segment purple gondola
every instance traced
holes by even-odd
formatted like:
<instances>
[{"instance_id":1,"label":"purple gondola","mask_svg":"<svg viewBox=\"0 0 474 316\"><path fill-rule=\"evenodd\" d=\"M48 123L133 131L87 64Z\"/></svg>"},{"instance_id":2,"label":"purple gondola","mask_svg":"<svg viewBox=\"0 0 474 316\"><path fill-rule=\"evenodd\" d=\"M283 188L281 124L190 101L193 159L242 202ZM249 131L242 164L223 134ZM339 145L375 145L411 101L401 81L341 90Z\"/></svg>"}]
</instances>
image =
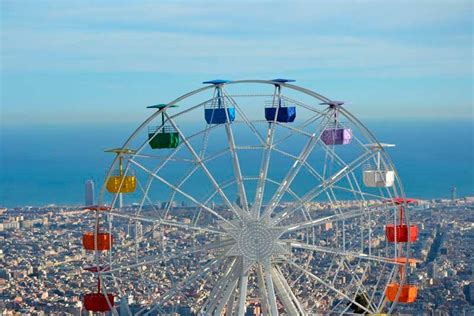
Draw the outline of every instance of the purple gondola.
<instances>
[{"instance_id":1,"label":"purple gondola","mask_svg":"<svg viewBox=\"0 0 474 316\"><path fill-rule=\"evenodd\" d=\"M321 138L323 142L327 145L345 145L350 143L352 139L352 130L348 128L331 128L323 131Z\"/></svg>"},{"instance_id":2,"label":"purple gondola","mask_svg":"<svg viewBox=\"0 0 474 316\"><path fill-rule=\"evenodd\" d=\"M321 140L327 145L346 145L350 143L352 139L353 135L351 128L345 128L340 125L338 119L338 108L342 106L345 103L342 101L329 101L327 102L319 103L322 105L329 105L330 109L334 109L334 121L332 127L328 128L324 130L321 136Z\"/></svg>"}]
</instances>

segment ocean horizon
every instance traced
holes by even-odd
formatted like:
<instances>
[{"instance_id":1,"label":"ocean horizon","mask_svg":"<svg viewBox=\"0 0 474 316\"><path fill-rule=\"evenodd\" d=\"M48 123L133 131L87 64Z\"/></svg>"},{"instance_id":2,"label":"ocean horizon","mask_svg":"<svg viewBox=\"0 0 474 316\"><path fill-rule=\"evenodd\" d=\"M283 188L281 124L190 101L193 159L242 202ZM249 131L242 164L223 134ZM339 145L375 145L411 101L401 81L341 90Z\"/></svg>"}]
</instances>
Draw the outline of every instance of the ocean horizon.
<instances>
[{"instance_id":1,"label":"ocean horizon","mask_svg":"<svg viewBox=\"0 0 474 316\"><path fill-rule=\"evenodd\" d=\"M135 123L112 123L37 125L20 126L6 125L1 127L0 180L0 207L59 205L82 205L84 201L84 182L89 179L94 180L97 192L104 179L105 173L113 157L103 151L108 148L120 147L126 139L141 122ZM474 152L473 141L474 121L470 119L445 120L385 119L366 119L362 122L371 130L380 142L397 144L388 150L400 176L407 196L424 199L443 198L450 198L450 187L457 187L457 197L474 196Z\"/></svg>"}]
</instances>

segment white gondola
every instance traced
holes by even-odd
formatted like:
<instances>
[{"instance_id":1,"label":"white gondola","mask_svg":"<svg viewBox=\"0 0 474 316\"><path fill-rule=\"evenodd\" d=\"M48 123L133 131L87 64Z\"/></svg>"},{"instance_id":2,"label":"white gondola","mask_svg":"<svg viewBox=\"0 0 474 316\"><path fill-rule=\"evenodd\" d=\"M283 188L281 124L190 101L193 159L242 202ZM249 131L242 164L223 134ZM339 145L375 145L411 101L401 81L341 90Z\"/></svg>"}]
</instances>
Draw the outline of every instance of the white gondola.
<instances>
[{"instance_id":1,"label":"white gondola","mask_svg":"<svg viewBox=\"0 0 474 316\"><path fill-rule=\"evenodd\" d=\"M370 166L363 171L363 181L366 187L390 187L394 184L395 178L395 171L388 169L381 165L381 159L380 150L384 147L395 147L391 144L371 144L366 146L370 147L373 150L377 150L377 160L376 167Z\"/></svg>"},{"instance_id":2,"label":"white gondola","mask_svg":"<svg viewBox=\"0 0 474 316\"><path fill-rule=\"evenodd\" d=\"M393 185L394 181L394 171L390 170L365 170L363 173L363 180L364 184L368 187L390 187Z\"/></svg>"}]
</instances>

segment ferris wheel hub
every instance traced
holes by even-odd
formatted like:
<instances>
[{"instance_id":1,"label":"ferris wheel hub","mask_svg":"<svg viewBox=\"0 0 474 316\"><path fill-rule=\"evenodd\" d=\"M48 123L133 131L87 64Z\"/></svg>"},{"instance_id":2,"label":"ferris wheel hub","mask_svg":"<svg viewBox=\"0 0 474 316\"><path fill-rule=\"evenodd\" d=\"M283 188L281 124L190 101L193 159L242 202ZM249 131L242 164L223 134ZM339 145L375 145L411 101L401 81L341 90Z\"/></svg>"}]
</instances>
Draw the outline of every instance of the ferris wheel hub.
<instances>
[{"instance_id":1,"label":"ferris wheel hub","mask_svg":"<svg viewBox=\"0 0 474 316\"><path fill-rule=\"evenodd\" d=\"M237 239L237 244L243 255L249 259L257 261L266 258L270 256L274 247L275 240L273 232L267 227L261 225L257 222L252 222L247 224L247 226L243 228L239 235Z\"/></svg>"},{"instance_id":2,"label":"ferris wheel hub","mask_svg":"<svg viewBox=\"0 0 474 316\"><path fill-rule=\"evenodd\" d=\"M227 253L227 256L238 257L243 257L244 269L248 269L256 263L260 263L265 264L270 262L271 257L287 253L279 239L285 231L283 228L273 226L267 222L262 220L242 220L237 228L234 227L225 229L235 242L231 247Z\"/></svg>"}]
</instances>

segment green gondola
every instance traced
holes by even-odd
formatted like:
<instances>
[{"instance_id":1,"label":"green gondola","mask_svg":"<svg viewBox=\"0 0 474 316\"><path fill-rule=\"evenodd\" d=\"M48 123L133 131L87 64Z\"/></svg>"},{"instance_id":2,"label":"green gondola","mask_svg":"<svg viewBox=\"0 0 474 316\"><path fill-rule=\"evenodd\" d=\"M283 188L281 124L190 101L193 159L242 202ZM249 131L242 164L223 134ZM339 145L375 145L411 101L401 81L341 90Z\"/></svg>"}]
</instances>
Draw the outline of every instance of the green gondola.
<instances>
[{"instance_id":1,"label":"green gondola","mask_svg":"<svg viewBox=\"0 0 474 316\"><path fill-rule=\"evenodd\" d=\"M157 127L150 127L148 130L148 134L149 144L152 149L164 149L175 148L179 145L180 141L180 137L178 133L175 128L169 125L165 125L165 121L164 112L161 113L162 121L162 125ZM156 108L160 110L167 106L164 104L159 104L157 105L150 106L147 108ZM177 107L173 105L169 107Z\"/></svg>"}]
</instances>

